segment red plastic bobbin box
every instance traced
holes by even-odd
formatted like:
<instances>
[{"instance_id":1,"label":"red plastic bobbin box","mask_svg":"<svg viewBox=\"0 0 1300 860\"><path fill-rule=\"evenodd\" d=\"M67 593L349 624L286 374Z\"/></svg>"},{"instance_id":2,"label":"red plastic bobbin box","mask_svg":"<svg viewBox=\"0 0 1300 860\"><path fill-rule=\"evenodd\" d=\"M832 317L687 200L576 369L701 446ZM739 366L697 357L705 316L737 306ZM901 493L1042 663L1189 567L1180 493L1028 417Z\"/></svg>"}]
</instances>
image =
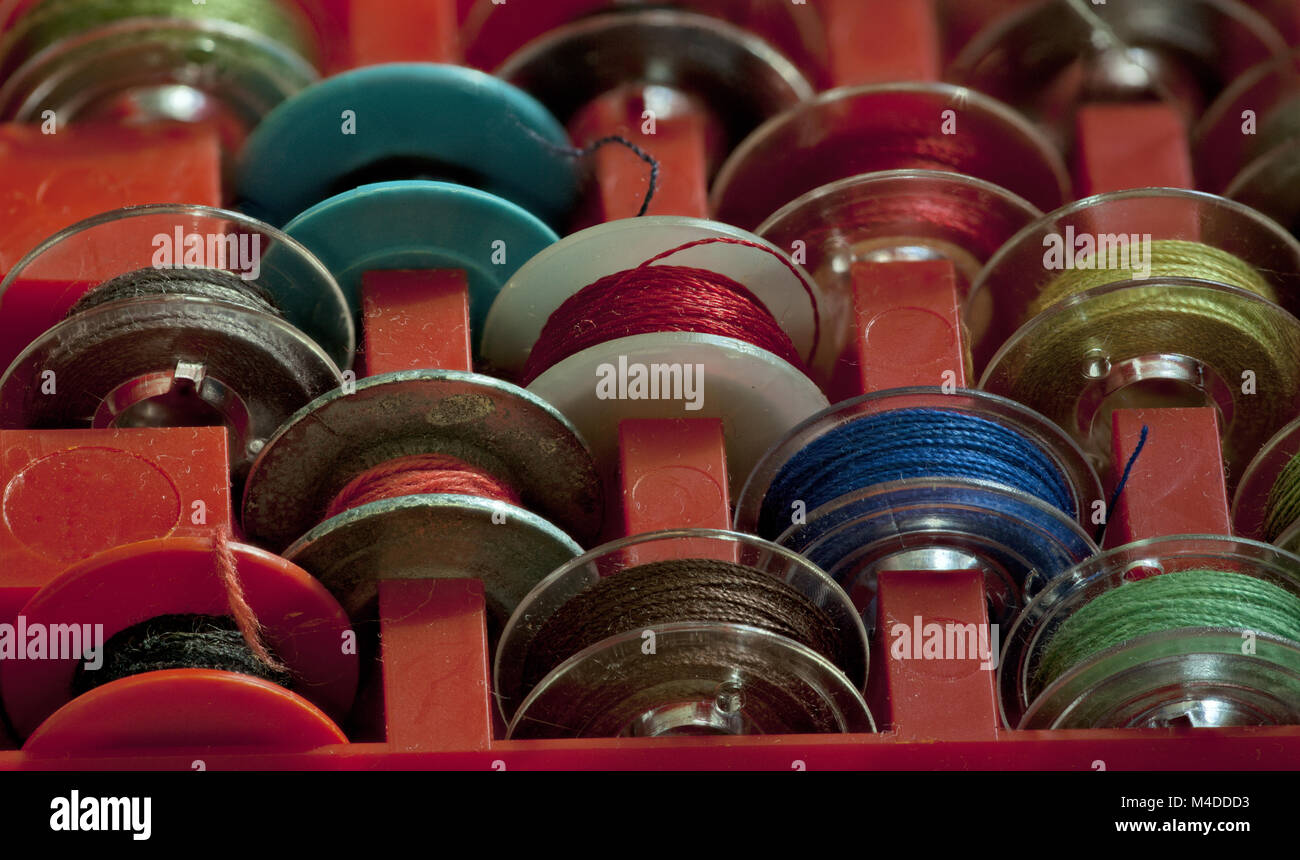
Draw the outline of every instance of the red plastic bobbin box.
<instances>
[{"instance_id":1,"label":"red plastic bobbin box","mask_svg":"<svg viewBox=\"0 0 1300 860\"><path fill-rule=\"evenodd\" d=\"M384 631L386 742L329 745L315 750L205 755L208 768L728 768L794 769L979 767L1092 769L1098 759L1115 768L1231 767L1296 761L1300 732L1294 727L1259 730L1012 732L998 727L990 674L977 668L944 676L885 660L878 642L874 651L885 681L877 715L889 730L876 735L503 742L492 721L482 590L463 580L385 582L380 595ZM0 588L30 589L72 557L130 540L182 533L209 492L208 528L229 510L220 430L170 431L87 431L75 437L43 432L7 431L0 437L5 493L5 529L0 532ZM854 313L860 333L857 390L969 382L951 273L941 263L862 265L855 273ZM1108 542L1193 530L1227 533L1227 516L1214 415L1205 409L1116 412L1114 462L1126 462L1144 425L1151 433L1108 529ZM623 427L623 514L628 531L673 524L726 525L728 493L718 431L704 423L681 428L652 424ZM403 367L469 367L463 280L420 272L371 278L366 290L367 373ZM392 4L410 14L363 14L361 4L318 0L326 21L350 39L335 67L384 60L449 59L460 55L447 21L454 2ZM1152 153L1179 153L1181 130L1160 121L1143 125L1155 138L1143 141L1127 133L1135 106L1088 108L1080 117L1079 188L1096 190L1152 183L1152 164L1179 164L1178 156L1156 162ZM934 77L941 54L934 22L916 11L926 4L886 3L879 8L901 17L893 32L902 34L879 69L852 52L853 34L872 35L847 1L822 4L828 20L845 22L830 38L833 73L840 83ZM897 573L881 577L881 620L923 618L986 619L979 579L957 572L920 577ZM105 757L48 758L0 751L0 768L138 767L189 770L193 755L134 752L109 764ZM63 524L65 539L47 528L46 511L60 510L55 499L75 499L80 512L94 487L112 481L115 495L128 487L132 504L98 508L77 528ZM628 185L644 182L644 166L612 150L600 167L604 189L621 170ZM418 317L442 332L459 332L435 349L402 322ZM659 211L698 215L690 189L679 197L665 195ZM595 122L601 128L623 120L623 104L594 105L614 111ZM434 38L417 37L411 21L438 22ZM1191 186L1190 177L1176 169L1155 184ZM23 559L24 574L13 576L9 558ZM660 153L672 168L672 141ZM611 205L599 217L625 213ZM1197 454L1189 469L1183 452Z\"/></svg>"}]
</instances>

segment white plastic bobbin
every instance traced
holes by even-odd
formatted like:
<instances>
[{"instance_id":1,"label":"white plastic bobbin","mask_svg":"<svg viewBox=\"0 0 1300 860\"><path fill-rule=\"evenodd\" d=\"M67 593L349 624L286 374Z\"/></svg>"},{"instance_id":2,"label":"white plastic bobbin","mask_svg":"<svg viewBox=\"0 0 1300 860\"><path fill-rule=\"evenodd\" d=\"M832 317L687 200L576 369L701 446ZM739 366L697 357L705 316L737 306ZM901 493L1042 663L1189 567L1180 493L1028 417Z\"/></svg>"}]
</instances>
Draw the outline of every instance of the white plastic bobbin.
<instances>
[{"instance_id":1,"label":"white plastic bobbin","mask_svg":"<svg viewBox=\"0 0 1300 860\"><path fill-rule=\"evenodd\" d=\"M828 405L827 398L801 370L767 351L738 339L698 333L656 333L620 338L571 355L534 379L527 389L554 404L592 445L598 462L607 465L614 459L619 421L632 418L715 417L723 419L729 466L734 475L745 476L769 445L789 428ZM662 264L703 268L729 277L749 288L778 320L801 356L812 356L817 311L797 276L781 262L785 254L747 231L707 220L664 216L619 220L580 231L545 249L524 265L502 289L488 314L482 341L482 358L500 374L519 374L549 317L564 301L601 277L639 266L649 258L680 245L712 237L750 241L771 250L721 243L697 246L665 259ZM696 400L602 399L597 392L597 381L611 373L622 375L635 365L664 364L695 373L704 368Z\"/></svg>"}]
</instances>

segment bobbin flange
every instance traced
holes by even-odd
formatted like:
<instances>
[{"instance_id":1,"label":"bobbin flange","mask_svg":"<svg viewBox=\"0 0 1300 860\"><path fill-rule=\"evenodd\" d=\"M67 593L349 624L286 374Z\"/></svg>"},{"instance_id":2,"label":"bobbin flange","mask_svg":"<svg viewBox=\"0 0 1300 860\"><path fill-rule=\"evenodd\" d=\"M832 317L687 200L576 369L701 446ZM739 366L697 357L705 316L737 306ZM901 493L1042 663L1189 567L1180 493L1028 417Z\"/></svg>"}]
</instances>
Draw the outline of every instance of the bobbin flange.
<instances>
[{"instance_id":1,"label":"bobbin flange","mask_svg":"<svg viewBox=\"0 0 1300 860\"><path fill-rule=\"evenodd\" d=\"M553 0L522 15L491 0L474 0L462 16L461 34L466 63L477 68L494 69L528 44L572 22L602 14L643 14L648 11L661 11L664 5L650 0ZM672 3L673 9L703 14L727 22L767 41L797 65L816 85L822 86L829 75L825 28L817 9L807 4L755 4L750 0L686 0Z\"/></svg>"},{"instance_id":2,"label":"bobbin flange","mask_svg":"<svg viewBox=\"0 0 1300 860\"><path fill-rule=\"evenodd\" d=\"M982 368L980 388L1023 402L1052 419L1079 441L1099 470L1110 460L1110 415L1114 408L1140 406L1216 406L1224 429L1224 455L1231 474L1300 407L1300 320L1300 244L1272 221L1238 203L1205 193L1173 189L1138 189L1089 197L1046 215L1009 240L987 264L967 297L964 317L972 333L972 350L977 368ZM1095 286L1058 298L1045 291L1072 269L1096 269ZM1155 242L1180 242L1178 253L1191 260L1161 263L1184 275L1170 276L1149 269ZM1238 259L1231 271L1217 258L1201 263L1185 249L1205 246ZM1245 288L1247 280L1229 285L1212 279L1248 279L1256 293Z\"/></svg>"},{"instance_id":3,"label":"bobbin flange","mask_svg":"<svg viewBox=\"0 0 1300 860\"><path fill-rule=\"evenodd\" d=\"M1293 52L1252 68L1231 83L1205 113L1193 134L1197 178L1205 188L1243 203L1279 222L1294 234L1300 231L1300 197L1295 190L1300 177L1296 164L1300 145L1300 52Z\"/></svg>"},{"instance_id":4,"label":"bobbin flange","mask_svg":"<svg viewBox=\"0 0 1300 860\"><path fill-rule=\"evenodd\" d=\"M700 99L725 130L725 151L729 151L765 120L812 96L815 90L799 70L767 42L729 22L691 12L657 9L598 14L548 31L510 56L495 74L539 98L563 123L601 94L628 83L670 87Z\"/></svg>"},{"instance_id":5,"label":"bobbin flange","mask_svg":"<svg viewBox=\"0 0 1300 860\"><path fill-rule=\"evenodd\" d=\"M1123 3L1075 3L1068 0L1045 0L1019 7L991 23L967 43L949 68L946 78L997 97L1034 118L1062 144L1073 137L1071 125L1077 107L1086 102L1142 101L1158 98L1173 105L1183 117L1196 117L1220 88L1254 64L1285 50L1285 41L1265 18L1236 0L1129 0Z\"/></svg>"},{"instance_id":6,"label":"bobbin flange","mask_svg":"<svg viewBox=\"0 0 1300 860\"><path fill-rule=\"evenodd\" d=\"M237 709L265 699L270 713L283 713L284 696L297 696L306 723L319 722L319 708L336 720L346 717L358 687L358 657L340 646L351 627L344 612L324 588L302 569L270 553L243 544L231 544L240 583L270 651L291 670L293 691L246 676L237 676L241 695L226 701L219 689L231 683L224 677L216 679L212 703L236 723L254 719L256 712ZM104 639L154 617L177 614L230 615L229 596L217 571L217 555L211 542L197 538L162 538L111 549L73 567L40 590L20 611L26 625L97 625L102 625ZM33 734L51 714L64 731L75 733L78 721L117 720L112 714L99 715L80 699L70 704L73 676L85 654L62 654L56 659L6 660L0 663L6 711L20 735ZM114 680L91 691L95 698L118 703L153 697L158 704L159 741L187 734L184 726L169 722L166 685L148 673ZM134 711L131 716L138 722L149 723L149 711ZM57 745L53 728L43 733L49 746ZM75 719L59 710L66 707L78 715ZM236 729L230 735L245 737L250 733Z\"/></svg>"},{"instance_id":7,"label":"bobbin flange","mask_svg":"<svg viewBox=\"0 0 1300 860\"><path fill-rule=\"evenodd\" d=\"M472 578L483 581L490 636L495 636L527 593L539 580L583 551L575 541L549 521L529 511L505 502L452 494L425 494L404 496L365 504L337 515L316 526L284 550L285 557L313 573L338 598L350 616L357 617L373 608L380 579Z\"/></svg>"},{"instance_id":8,"label":"bobbin flange","mask_svg":"<svg viewBox=\"0 0 1300 860\"><path fill-rule=\"evenodd\" d=\"M1300 454L1300 418L1296 418L1278 431L1259 451L1242 474L1232 503L1232 520L1234 533L1245 537L1272 543L1292 553L1300 549L1300 520L1292 522L1272 522L1271 510L1276 502L1274 495L1281 475L1290 462Z\"/></svg>"},{"instance_id":9,"label":"bobbin flange","mask_svg":"<svg viewBox=\"0 0 1300 860\"><path fill-rule=\"evenodd\" d=\"M270 10L278 10L277 34L260 32L247 21L219 20L210 6L159 2L155 15L135 4L102 4L88 25L74 4L63 4L65 21L50 21L40 4L17 19L0 45L0 117L21 122L42 121L45 111L53 111L59 123L96 116L130 116L216 123L229 149L236 149L246 135L273 107L317 79L317 72L302 51L309 49L305 23L296 20L286 4L266 4ZM62 34L54 38L47 33L51 27Z\"/></svg>"},{"instance_id":10,"label":"bobbin flange","mask_svg":"<svg viewBox=\"0 0 1300 860\"><path fill-rule=\"evenodd\" d=\"M873 733L876 728L862 696L842 673L820 654L783 636L743 625L672 624L619 634L576 654L546 677L521 705L509 727L509 739L572 737L658 737L707 734ZM642 648L652 635L655 651L649 659Z\"/></svg>"},{"instance_id":11,"label":"bobbin flange","mask_svg":"<svg viewBox=\"0 0 1300 860\"><path fill-rule=\"evenodd\" d=\"M909 83L840 88L826 92L773 118L750 134L732 153L717 175L710 197L710 207L716 219L752 229L790 201L831 182L863 173L897 169L940 169L971 175L1008 189L1041 209L1053 209L1069 198L1069 178L1061 157L1040 131L1006 105L968 89L940 83ZM947 122L952 133L943 132Z\"/></svg>"},{"instance_id":12,"label":"bobbin flange","mask_svg":"<svg viewBox=\"0 0 1300 860\"><path fill-rule=\"evenodd\" d=\"M962 174L930 170L890 170L842 179L812 190L781 208L756 229L757 235L790 252L801 251L801 261L819 287L818 304L822 324L820 345L812 363L822 379L829 379L846 346L857 334L853 325L853 267L856 263L945 259L951 261L958 277L959 295L963 297L985 263L1004 242L1043 213L1022 198L994 184Z\"/></svg>"},{"instance_id":13,"label":"bobbin flange","mask_svg":"<svg viewBox=\"0 0 1300 860\"><path fill-rule=\"evenodd\" d=\"M860 692L866 689L868 665L868 641L863 622L846 595L824 572L793 552L751 535L713 529L685 529L647 533L613 541L564 563L534 587L518 606L505 628L496 653L493 676L497 702L508 722L531 689L525 677L527 657L544 627L564 605L584 591L621 572L666 557L682 562L692 558L724 559L768 575L798 591L828 616L848 662L838 667ZM690 622L688 615L676 621Z\"/></svg>"},{"instance_id":14,"label":"bobbin flange","mask_svg":"<svg viewBox=\"0 0 1300 860\"><path fill-rule=\"evenodd\" d=\"M1015 402L981 392L959 390L949 394L935 388L909 388L870 394L838 404L798 425L771 448L749 476L736 504L736 529L761 533L768 490L785 466L810 444L856 420L907 408L960 413L996 422L1023 437L1051 460L1070 494L1073 516L1017 488L981 480L945 476L942 464L933 465L934 476L891 481L843 495L810 510L790 511L790 522L769 538L807 557L845 587L859 608L870 613L877 573L882 570L935 570L976 569L984 571L990 604L998 620L1009 621L1024 599L1057 574L1097 551L1087 530L1097 501L1103 499L1100 481L1077 445L1049 420Z\"/></svg>"},{"instance_id":15,"label":"bobbin flange","mask_svg":"<svg viewBox=\"0 0 1300 860\"><path fill-rule=\"evenodd\" d=\"M241 208L280 225L324 199L356 187L385 180L419 178L447 179L477 188L513 202L553 225L563 222L576 198L576 171L567 134L551 114L530 95L496 78L468 68L430 64L388 64L361 68L337 75L306 89L271 112L250 137L243 152L237 185Z\"/></svg>"},{"instance_id":16,"label":"bobbin flange","mask_svg":"<svg viewBox=\"0 0 1300 860\"><path fill-rule=\"evenodd\" d=\"M1236 629L1226 622L1221 628L1185 627L1137 637L1090 656L1044 686L1035 678L1046 646L1062 623L1093 599L1132 580L1178 571L1221 570L1257 578L1300 595L1300 557L1254 541L1220 536L1174 536L1141 541L1103 553L1075 567L1036 597L1025 609L1008 636L998 674L1002 719L1011 728L1185 727L1294 724L1300 717L1300 644L1262 631Z\"/></svg>"},{"instance_id":17,"label":"bobbin flange","mask_svg":"<svg viewBox=\"0 0 1300 860\"><path fill-rule=\"evenodd\" d=\"M292 219L283 230L317 255L338 281L356 318L362 318L362 283L364 272L376 269L455 269L465 271L469 289L471 330L476 342L493 299L519 266L559 239L557 235L539 219L509 201L480 190L450 183L412 180L365 185L323 201Z\"/></svg>"}]
</instances>

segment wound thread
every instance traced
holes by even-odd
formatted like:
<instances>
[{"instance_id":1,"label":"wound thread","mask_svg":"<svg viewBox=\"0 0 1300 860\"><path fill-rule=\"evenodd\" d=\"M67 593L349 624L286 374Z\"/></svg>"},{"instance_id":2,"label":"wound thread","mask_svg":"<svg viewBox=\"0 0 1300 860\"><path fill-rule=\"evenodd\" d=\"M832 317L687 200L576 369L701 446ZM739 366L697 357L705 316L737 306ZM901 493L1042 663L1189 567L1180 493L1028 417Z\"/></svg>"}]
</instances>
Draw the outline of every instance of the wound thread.
<instances>
[{"instance_id":1,"label":"wound thread","mask_svg":"<svg viewBox=\"0 0 1300 860\"><path fill-rule=\"evenodd\" d=\"M1180 240L1157 240L1150 243L1150 256L1145 262L1150 265L1150 274L1145 280L1157 280L1163 278L1192 278L1239 287L1271 301L1276 301L1276 293L1266 279L1250 264L1234 255L1202 243ZM1029 306L1024 317L1026 321L1066 298L1094 288L1128 280L1134 277L1131 269L1111 267L1077 268L1067 271L1049 283Z\"/></svg>"},{"instance_id":2,"label":"wound thread","mask_svg":"<svg viewBox=\"0 0 1300 860\"><path fill-rule=\"evenodd\" d=\"M248 602L238 572L237 560L231 546L231 536L228 529L218 529L214 536L214 546L217 572L226 594L232 620L248 650L271 672L287 672L287 668L274 657L264 643L261 626L254 611Z\"/></svg>"},{"instance_id":3,"label":"wound thread","mask_svg":"<svg viewBox=\"0 0 1300 860\"><path fill-rule=\"evenodd\" d=\"M1300 518L1300 453L1290 459L1279 474L1276 481L1270 490L1266 503L1264 530L1264 540L1272 543Z\"/></svg>"},{"instance_id":4,"label":"wound thread","mask_svg":"<svg viewBox=\"0 0 1300 860\"><path fill-rule=\"evenodd\" d=\"M475 496L517 505L521 504L519 493L507 483L484 470L451 456L439 454L418 454L396 458L364 472L352 479L335 497L327 508L326 519L368 503L409 495L450 494Z\"/></svg>"},{"instance_id":5,"label":"wound thread","mask_svg":"<svg viewBox=\"0 0 1300 860\"><path fill-rule=\"evenodd\" d=\"M1188 628L1215 628L1238 629L1300 642L1300 597L1265 580L1243 574L1217 570L1201 569L1166 573L1127 582L1096 596L1064 620L1047 641L1031 678L1031 698L1071 668L1105 650L1143 636Z\"/></svg>"},{"instance_id":6,"label":"wound thread","mask_svg":"<svg viewBox=\"0 0 1300 860\"><path fill-rule=\"evenodd\" d=\"M759 518L758 533L773 540L791 526L791 514L797 501L809 512L840 497L886 482L923 478L953 478L986 481L1027 493L1074 517L1077 512L1070 484L1054 459L1034 441L994 421L962 412L922 408L892 410L859 418L827 432L798 452L779 470L765 494Z\"/></svg>"},{"instance_id":7,"label":"wound thread","mask_svg":"<svg viewBox=\"0 0 1300 860\"><path fill-rule=\"evenodd\" d=\"M150 267L129 272L106 281L84 294L65 314L65 320L90 309L115 302L165 296L183 296L223 302L247 309L282 317L281 312L268 292L257 284L224 270L207 268L190 268L168 269Z\"/></svg>"},{"instance_id":8,"label":"wound thread","mask_svg":"<svg viewBox=\"0 0 1300 860\"><path fill-rule=\"evenodd\" d=\"M77 696L118 679L153 671L195 668L228 671L257 677L285 687L291 683L291 674L277 661L268 661L252 652L232 618L197 614L171 614L153 618L119 632L103 644L103 663L97 671L86 670L84 662L78 664L72 683L73 695Z\"/></svg>"},{"instance_id":9,"label":"wound thread","mask_svg":"<svg viewBox=\"0 0 1300 860\"><path fill-rule=\"evenodd\" d=\"M522 690L534 689L550 671L575 654L613 635L663 624L690 622L749 625L782 635L817 651L842 669L855 665L846 641L828 614L797 590L773 576L735 563L697 558L654 562L621 570L571 598L541 626L523 657Z\"/></svg>"},{"instance_id":10,"label":"wound thread","mask_svg":"<svg viewBox=\"0 0 1300 860\"><path fill-rule=\"evenodd\" d=\"M653 265L658 261L691 248L711 244L731 244L760 249L776 258L799 279L813 306L815 321L818 315L815 293L801 273L788 261L765 245L745 240L716 237L687 243L662 253L636 267L603 277L572 295L551 314L530 353L523 372L523 384L529 384L549 368L590 347L633 335L667 332L690 332L735 338L763 349L802 369L804 364L789 336L759 298L745 286L720 273L692 267ZM813 353L821 332L818 322L814 332Z\"/></svg>"},{"instance_id":11,"label":"wound thread","mask_svg":"<svg viewBox=\"0 0 1300 860\"><path fill-rule=\"evenodd\" d=\"M217 21L249 28L305 57L310 57L314 52L311 44L298 20L289 14L284 5L276 0L223 0L209 4L183 0L44 0L33 5L10 28L9 49L0 60L0 71L11 72L23 61L64 39L79 36L101 27L132 20Z\"/></svg>"}]
</instances>

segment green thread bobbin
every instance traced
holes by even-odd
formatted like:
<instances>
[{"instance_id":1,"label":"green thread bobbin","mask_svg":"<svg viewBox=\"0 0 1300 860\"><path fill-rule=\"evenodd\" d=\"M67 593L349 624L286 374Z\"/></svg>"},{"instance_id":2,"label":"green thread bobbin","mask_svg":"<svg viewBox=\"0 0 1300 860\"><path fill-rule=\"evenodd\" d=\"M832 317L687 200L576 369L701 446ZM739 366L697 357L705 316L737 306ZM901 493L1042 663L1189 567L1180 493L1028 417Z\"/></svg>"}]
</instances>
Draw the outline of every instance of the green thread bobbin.
<instances>
[{"instance_id":1,"label":"green thread bobbin","mask_svg":"<svg viewBox=\"0 0 1300 860\"><path fill-rule=\"evenodd\" d=\"M1239 287L1274 302L1277 296L1272 287L1253 266L1236 256L1203 243L1182 240L1164 239L1150 242L1149 273L1143 280L1157 281L1163 278L1192 278ZM1095 268L1078 268L1068 271L1049 283L1029 306L1024 319L1029 319L1067 297L1134 277L1132 269L1099 267Z\"/></svg>"},{"instance_id":2,"label":"green thread bobbin","mask_svg":"<svg viewBox=\"0 0 1300 860\"><path fill-rule=\"evenodd\" d=\"M1187 628L1216 628L1239 629L1300 642L1300 597L1260 578L1219 570L1197 569L1162 574L1124 584L1098 595L1062 622L1046 644L1032 678L1035 696L1074 666L1105 650L1147 635Z\"/></svg>"}]
</instances>

